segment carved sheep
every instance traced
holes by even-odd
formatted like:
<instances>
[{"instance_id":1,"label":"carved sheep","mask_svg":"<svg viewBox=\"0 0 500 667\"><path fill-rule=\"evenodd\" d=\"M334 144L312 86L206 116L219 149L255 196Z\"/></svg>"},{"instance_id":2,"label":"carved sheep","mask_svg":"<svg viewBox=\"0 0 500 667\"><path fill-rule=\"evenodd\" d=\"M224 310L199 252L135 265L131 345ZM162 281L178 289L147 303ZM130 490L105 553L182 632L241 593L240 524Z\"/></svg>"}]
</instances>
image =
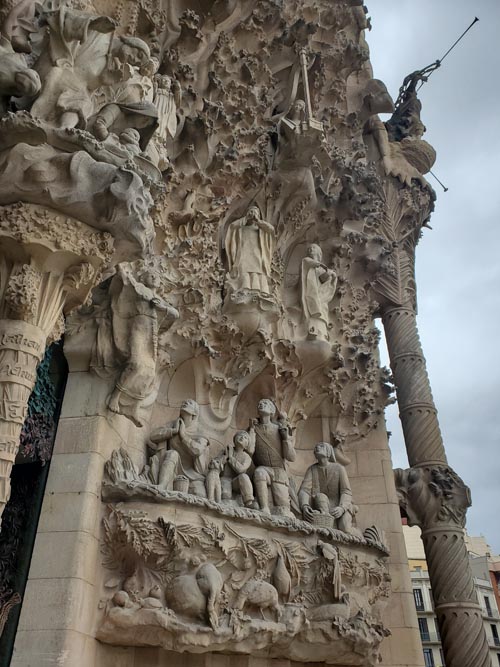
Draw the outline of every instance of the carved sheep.
<instances>
[{"instance_id":1,"label":"carved sheep","mask_svg":"<svg viewBox=\"0 0 500 667\"><path fill-rule=\"evenodd\" d=\"M243 610L246 604L257 607L259 609L263 619L265 620L264 609L270 609L275 611L276 615L276 621L280 620L282 614L282 610L278 598L278 592L273 585L264 581L255 579L251 579L241 589L234 604L234 608L238 610Z\"/></svg>"}]
</instances>

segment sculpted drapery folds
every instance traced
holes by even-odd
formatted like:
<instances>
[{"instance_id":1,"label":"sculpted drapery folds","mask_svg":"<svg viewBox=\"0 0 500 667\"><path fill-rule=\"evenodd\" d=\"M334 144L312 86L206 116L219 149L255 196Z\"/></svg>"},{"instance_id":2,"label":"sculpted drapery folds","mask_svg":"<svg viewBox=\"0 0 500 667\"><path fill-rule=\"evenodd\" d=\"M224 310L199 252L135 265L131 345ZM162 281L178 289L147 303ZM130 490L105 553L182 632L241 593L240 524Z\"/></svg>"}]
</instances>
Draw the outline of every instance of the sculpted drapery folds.
<instances>
[{"instance_id":1,"label":"sculpted drapery folds","mask_svg":"<svg viewBox=\"0 0 500 667\"><path fill-rule=\"evenodd\" d=\"M205 481L208 459L208 440L201 435L198 423L199 407L195 400L187 399L181 404L179 418L170 424L153 431L150 437L150 448L157 452L150 461L151 474L157 481L159 488L170 491L175 488L177 481L177 488L202 497L206 497Z\"/></svg>"},{"instance_id":2,"label":"sculpted drapery folds","mask_svg":"<svg viewBox=\"0 0 500 667\"><path fill-rule=\"evenodd\" d=\"M307 325L308 338L315 339L328 340L329 310L329 305L335 295L337 280L335 272L322 263L322 250L317 244L311 244L307 250L307 255L301 262L301 298L302 306Z\"/></svg>"},{"instance_id":3,"label":"sculpted drapery folds","mask_svg":"<svg viewBox=\"0 0 500 667\"><path fill-rule=\"evenodd\" d=\"M234 290L252 290L267 294L271 292L269 281L271 274L271 264L274 247L274 228L261 217L260 209L256 206L251 206L244 217L236 220L229 224L226 234L225 247L228 259L228 282Z\"/></svg>"},{"instance_id":4,"label":"sculpted drapery folds","mask_svg":"<svg viewBox=\"0 0 500 667\"><path fill-rule=\"evenodd\" d=\"M429 200L415 160L426 152L418 141L394 148L391 134L370 118L387 109L387 92L372 80L362 33L367 21L360 3L301 0L286 2L169 2L94 0L28 10L36 28L29 64L12 39L8 47L15 56L0 87L4 113L0 138L0 205L29 201L53 223L39 233L56 243L74 233L66 216L114 236L116 253L93 263L93 251L78 245L87 233L76 224L73 245L84 259L65 266L54 298L57 332L63 329L61 313L84 301L102 269L105 280L73 321L64 345L70 365L85 375L89 401L74 401L96 427L108 432L117 448L106 462L101 496L106 508L103 568L90 583L103 584L101 606L85 641L91 646L97 633L110 655L126 646L153 646L175 651L238 653L303 662L375 666L385 631L380 616L390 589L382 528L367 526L364 534L353 525L356 508L348 480L363 454L382 433L382 413L391 390L390 375L379 367L375 319L395 293L409 295L411 288L388 290L409 266L403 259L396 269L392 253L409 247L406 182L410 178L414 210ZM9 273L5 318L32 323L38 285L54 285L52 264L21 250L15 268L1 255L0 276ZM29 394L28 375L15 382L2 377L11 429L0 444L8 465L15 455L14 432L22 421L22 397ZM45 341L28 328L3 340L7 362L23 354L31 378ZM328 438L345 443L346 457L335 462L329 443L314 443ZM89 607L86 594L64 589L68 599ZM388 231L387 201L402 225ZM387 480L378 474L372 484L385 495ZM95 460L110 442L91 442ZM362 525L369 499L356 517ZM117 504L131 502L132 512ZM28 236L19 245L32 247Z\"/></svg>"},{"instance_id":5,"label":"sculpted drapery folds","mask_svg":"<svg viewBox=\"0 0 500 667\"><path fill-rule=\"evenodd\" d=\"M162 279L156 268L143 267L135 277L130 265L120 264L110 283L108 295L97 318L98 328L91 364L98 374L107 373L118 366L120 369L114 390L108 399L108 406L111 411L128 416L138 427L144 424L141 414L141 402L152 393L156 377L158 354L158 339L162 330L166 330L179 315L178 311L169 304L157 293Z\"/></svg>"},{"instance_id":6,"label":"sculpted drapery folds","mask_svg":"<svg viewBox=\"0 0 500 667\"><path fill-rule=\"evenodd\" d=\"M352 501L352 493L348 477L344 467L336 462L334 449L328 442L315 444L314 452L317 462L307 469L304 479L299 490L298 499L304 517L307 521L314 522L318 515L329 516L335 521L335 525L344 532L352 532L352 520L355 508Z\"/></svg>"}]
</instances>

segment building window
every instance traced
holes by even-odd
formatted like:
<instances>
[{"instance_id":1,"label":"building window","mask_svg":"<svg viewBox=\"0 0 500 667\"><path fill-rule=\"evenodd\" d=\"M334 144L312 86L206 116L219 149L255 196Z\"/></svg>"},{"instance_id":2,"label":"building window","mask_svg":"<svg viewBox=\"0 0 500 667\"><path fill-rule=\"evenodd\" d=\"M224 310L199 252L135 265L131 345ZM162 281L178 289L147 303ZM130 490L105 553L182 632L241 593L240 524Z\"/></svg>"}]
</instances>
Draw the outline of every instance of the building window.
<instances>
[{"instance_id":1,"label":"building window","mask_svg":"<svg viewBox=\"0 0 500 667\"><path fill-rule=\"evenodd\" d=\"M494 643L496 646L500 646L500 639L498 633L498 631L496 625L492 624L490 625Z\"/></svg>"},{"instance_id":2,"label":"building window","mask_svg":"<svg viewBox=\"0 0 500 667\"><path fill-rule=\"evenodd\" d=\"M484 599L486 611L488 616L490 617L492 616L492 612L489 598L485 596L484 595Z\"/></svg>"},{"instance_id":3,"label":"building window","mask_svg":"<svg viewBox=\"0 0 500 667\"><path fill-rule=\"evenodd\" d=\"M417 611L424 611L424 605L423 601L422 590L420 589L413 589L413 592L415 604Z\"/></svg>"},{"instance_id":4,"label":"building window","mask_svg":"<svg viewBox=\"0 0 500 667\"><path fill-rule=\"evenodd\" d=\"M440 654L440 658L442 667L444 667L445 666L444 653L442 649L439 649Z\"/></svg>"},{"instance_id":5,"label":"building window","mask_svg":"<svg viewBox=\"0 0 500 667\"><path fill-rule=\"evenodd\" d=\"M428 623L426 618L418 618L418 621L421 638L422 641L430 641L430 636L428 627Z\"/></svg>"},{"instance_id":6,"label":"building window","mask_svg":"<svg viewBox=\"0 0 500 667\"><path fill-rule=\"evenodd\" d=\"M435 667L435 664L432 649L423 649L425 667Z\"/></svg>"}]
</instances>

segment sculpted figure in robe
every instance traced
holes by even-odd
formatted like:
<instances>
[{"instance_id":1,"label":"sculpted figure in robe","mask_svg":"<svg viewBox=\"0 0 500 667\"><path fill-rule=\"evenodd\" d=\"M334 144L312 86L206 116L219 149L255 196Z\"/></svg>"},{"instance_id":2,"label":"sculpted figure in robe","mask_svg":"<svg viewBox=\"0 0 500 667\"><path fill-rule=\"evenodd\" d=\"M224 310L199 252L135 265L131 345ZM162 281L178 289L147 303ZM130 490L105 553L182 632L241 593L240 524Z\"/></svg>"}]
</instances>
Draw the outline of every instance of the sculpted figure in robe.
<instances>
[{"instance_id":1,"label":"sculpted figure in robe","mask_svg":"<svg viewBox=\"0 0 500 667\"><path fill-rule=\"evenodd\" d=\"M325 137L322 124L312 119L306 119L306 105L304 100L296 99L285 117L281 118L277 126L278 138L278 145L275 160L275 168L271 176L272 186L280 191L274 203L274 215L279 214L282 218L297 207L308 201L312 207L316 202L316 195L315 184L312 170L313 158L320 150Z\"/></svg>"},{"instance_id":2,"label":"sculpted figure in robe","mask_svg":"<svg viewBox=\"0 0 500 667\"><path fill-rule=\"evenodd\" d=\"M266 294L270 293L269 281L271 273L271 265L274 248L275 236L274 228L269 223L262 219L258 206L251 206L244 217L234 221L228 227L225 240L225 245L229 266L228 282L232 285L234 290L248 289Z\"/></svg>"},{"instance_id":3,"label":"sculpted figure in robe","mask_svg":"<svg viewBox=\"0 0 500 667\"><path fill-rule=\"evenodd\" d=\"M97 113L89 119L88 128L100 141L106 140L111 133L118 134L130 128L137 130L140 136L139 143L141 150L145 150L158 125L158 116L157 107L153 104L154 88L153 76L159 64L157 59L150 58L149 48L142 40L135 38L128 38L118 51L117 57L118 67L118 73L112 73L114 79L110 85L104 86L101 90L105 97L107 103L102 106ZM127 58L120 67L123 58Z\"/></svg>"},{"instance_id":4,"label":"sculpted figure in robe","mask_svg":"<svg viewBox=\"0 0 500 667\"><path fill-rule=\"evenodd\" d=\"M113 37L116 24L111 18L74 10L63 5L57 10L44 12L43 17L49 28L44 49L36 65L36 70L40 73L43 83L41 93L34 103L31 110L32 115L46 120L62 128L77 128L85 129L87 122L95 110L92 93L101 86L121 78L123 65L127 63L132 67L143 67L150 59L149 47L140 39L128 37Z\"/></svg>"},{"instance_id":5,"label":"sculpted figure in robe","mask_svg":"<svg viewBox=\"0 0 500 667\"><path fill-rule=\"evenodd\" d=\"M152 432L149 445L152 450L156 452L150 461L151 472L158 480L158 486L163 490L171 492L174 488L174 483L178 477L188 479L188 492L202 497L207 497L205 482L208 460L208 439L200 434L198 425L199 407L196 401L189 399L182 402L179 417L171 423Z\"/></svg>"},{"instance_id":6,"label":"sculpted figure in robe","mask_svg":"<svg viewBox=\"0 0 500 667\"><path fill-rule=\"evenodd\" d=\"M284 416L280 416L279 422L272 419L276 413L276 407L270 399L262 399L257 406L258 418L252 420L249 432L251 437L255 439L255 449L253 460L256 467L254 474L254 484L257 498L260 508L263 512L270 513L269 492L270 490L277 513L288 516L292 516L291 512L290 483L286 467L286 461L294 461L296 457L292 427Z\"/></svg>"},{"instance_id":7,"label":"sculpted figure in robe","mask_svg":"<svg viewBox=\"0 0 500 667\"><path fill-rule=\"evenodd\" d=\"M164 74L155 75L155 91L154 102L158 112L159 124L157 132L161 140L174 139L177 129L177 120L176 111L181 102L181 90L179 82Z\"/></svg>"},{"instance_id":8,"label":"sculpted figure in robe","mask_svg":"<svg viewBox=\"0 0 500 667\"><path fill-rule=\"evenodd\" d=\"M315 445L314 452L317 462L308 468L305 475L298 494L299 502L305 521L313 522L316 513L330 515L335 521L335 527L344 532L352 532L352 519L355 509L352 500L352 493L348 477L344 467L336 462L334 449L329 443L321 442Z\"/></svg>"},{"instance_id":9,"label":"sculpted figure in robe","mask_svg":"<svg viewBox=\"0 0 500 667\"><path fill-rule=\"evenodd\" d=\"M316 244L312 244L307 249L307 254L301 262L301 303L308 330L308 338L315 339L328 340L328 307L335 294L337 282L337 277L335 272L322 263L322 249Z\"/></svg>"},{"instance_id":10,"label":"sculpted figure in robe","mask_svg":"<svg viewBox=\"0 0 500 667\"><path fill-rule=\"evenodd\" d=\"M157 291L160 285L159 273L146 269L135 278L130 267L125 264L121 264L111 282L109 290L111 318L100 320L94 357L92 364L98 373L121 362L121 370L114 389L108 400L108 408L112 411L126 416L138 426L143 426L143 420L140 414L141 402L151 394L155 380L158 351L158 336L161 328L168 328L179 315L177 310L160 297Z\"/></svg>"}]
</instances>

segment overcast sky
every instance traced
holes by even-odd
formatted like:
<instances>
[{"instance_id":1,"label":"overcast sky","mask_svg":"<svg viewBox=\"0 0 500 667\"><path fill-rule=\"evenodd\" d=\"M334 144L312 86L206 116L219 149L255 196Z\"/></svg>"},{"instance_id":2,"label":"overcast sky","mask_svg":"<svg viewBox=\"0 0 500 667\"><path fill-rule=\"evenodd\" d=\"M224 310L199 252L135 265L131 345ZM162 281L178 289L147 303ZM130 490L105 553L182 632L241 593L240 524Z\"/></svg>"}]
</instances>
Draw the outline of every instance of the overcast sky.
<instances>
[{"instance_id":1,"label":"overcast sky","mask_svg":"<svg viewBox=\"0 0 500 667\"><path fill-rule=\"evenodd\" d=\"M446 193L429 177L438 195L436 209L430 221L433 231L426 230L417 250L417 277L419 312L419 328L449 463L471 488L473 505L468 514L468 532L475 535L484 534L496 553L500 552L500 260L500 0L366 0L373 29L367 34L375 78L384 80L394 100L405 75L440 58L477 15L479 21L423 87L420 94L423 105L422 119L427 128L426 138L437 150L437 160L433 170L449 189ZM387 413L388 430L392 431L391 445L394 467L407 467L407 460L397 410L394 405Z\"/></svg>"}]
</instances>

